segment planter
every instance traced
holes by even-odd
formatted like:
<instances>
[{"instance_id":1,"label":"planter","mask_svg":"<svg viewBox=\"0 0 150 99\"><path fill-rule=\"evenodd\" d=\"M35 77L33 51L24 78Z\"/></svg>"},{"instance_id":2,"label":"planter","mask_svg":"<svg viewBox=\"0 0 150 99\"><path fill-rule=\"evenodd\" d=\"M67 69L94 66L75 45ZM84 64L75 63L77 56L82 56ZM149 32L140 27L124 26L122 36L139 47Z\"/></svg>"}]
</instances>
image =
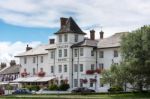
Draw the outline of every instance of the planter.
<instances>
[{"instance_id":1,"label":"planter","mask_svg":"<svg viewBox=\"0 0 150 99\"><path fill-rule=\"evenodd\" d=\"M45 76L45 72L39 72L38 75L40 77L44 77Z\"/></svg>"},{"instance_id":2,"label":"planter","mask_svg":"<svg viewBox=\"0 0 150 99\"><path fill-rule=\"evenodd\" d=\"M22 72L24 73L21 73L21 77L27 77L25 76L30 75L26 72Z\"/></svg>"},{"instance_id":3,"label":"planter","mask_svg":"<svg viewBox=\"0 0 150 99\"><path fill-rule=\"evenodd\" d=\"M95 69L97 70L88 70L87 69L86 74L94 74L95 73L100 74L101 72L101 70L99 69Z\"/></svg>"},{"instance_id":4,"label":"planter","mask_svg":"<svg viewBox=\"0 0 150 99\"><path fill-rule=\"evenodd\" d=\"M84 84L88 82L88 80L86 79L80 79L80 82L84 83Z\"/></svg>"},{"instance_id":5,"label":"planter","mask_svg":"<svg viewBox=\"0 0 150 99\"><path fill-rule=\"evenodd\" d=\"M95 79L90 79L90 82L94 82L94 83L98 81Z\"/></svg>"}]
</instances>

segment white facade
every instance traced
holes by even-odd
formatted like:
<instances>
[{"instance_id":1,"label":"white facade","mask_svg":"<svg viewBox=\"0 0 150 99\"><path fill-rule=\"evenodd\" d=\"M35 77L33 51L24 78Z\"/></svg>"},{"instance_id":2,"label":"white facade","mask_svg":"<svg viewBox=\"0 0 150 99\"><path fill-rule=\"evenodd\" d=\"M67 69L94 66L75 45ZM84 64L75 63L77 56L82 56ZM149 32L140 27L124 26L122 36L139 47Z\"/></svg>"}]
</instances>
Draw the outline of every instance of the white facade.
<instances>
[{"instance_id":1,"label":"white facade","mask_svg":"<svg viewBox=\"0 0 150 99\"><path fill-rule=\"evenodd\" d=\"M37 76L37 73L41 71L41 67L45 73L45 76L53 76L58 80L58 84L60 84L61 80L65 80L67 79L69 84L71 88L77 87L81 87L83 86L88 87L97 91L102 91L100 92L106 91L110 87L107 85L102 86L100 82L101 77L102 78L100 74L96 73L91 74L87 74L87 70L105 69L109 69L110 66L114 63L119 63L121 60L121 58L118 46L104 47L100 47L99 44L101 45L101 41L103 42L104 39L105 42L105 38L103 38L103 40L97 40L85 39L84 34L76 33L68 33L70 32L66 33L56 34L56 39L54 44L50 44L45 47L41 46L40 48L42 48L46 51L41 51L37 49L40 47L32 49L22 54L18 55L20 59L20 63L22 67L20 71L20 73L24 72L25 68L27 72L29 75L27 76ZM86 78L87 82L88 83L81 83L80 79L85 80ZM96 43L95 47L93 44L89 45L88 41L90 42L94 42ZM96 82L91 83L90 79L96 79ZM114 53L119 55L115 57L114 58ZM77 41L75 41L75 37L78 37ZM100 52L104 54L101 57ZM110 39L114 37L113 35ZM77 44L77 46L73 45ZM40 58L44 57L43 58L43 59Z\"/></svg>"}]
</instances>

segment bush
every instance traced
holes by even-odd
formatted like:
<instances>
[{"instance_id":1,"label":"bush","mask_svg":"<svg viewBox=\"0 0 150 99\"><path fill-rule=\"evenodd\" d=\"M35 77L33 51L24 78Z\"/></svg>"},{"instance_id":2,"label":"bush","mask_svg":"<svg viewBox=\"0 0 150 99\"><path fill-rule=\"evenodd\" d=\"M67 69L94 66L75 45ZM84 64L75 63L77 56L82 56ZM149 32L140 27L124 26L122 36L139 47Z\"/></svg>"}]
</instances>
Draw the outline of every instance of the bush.
<instances>
[{"instance_id":1,"label":"bush","mask_svg":"<svg viewBox=\"0 0 150 99\"><path fill-rule=\"evenodd\" d=\"M58 86L54 84L52 85L51 85L47 88L50 90L58 90Z\"/></svg>"},{"instance_id":2,"label":"bush","mask_svg":"<svg viewBox=\"0 0 150 99\"><path fill-rule=\"evenodd\" d=\"M36 91L40 90L40 87L37 85L28 85L23 88L25 88L29 89L31 92L32 90Z\"/></svg>"},{"instance_id":3,"label":"bush","mask_svg":"<svg viewBox=\"0 0 150 99\"><path fill-rule=\"evenodd\" d=\"M123 88L119 86L114 86L110 88L109 87L108 92L119 92L123 91Z\"/></svg>"},{"instance_id":4,"label":"bush","mask_svg":"<svg viewBox=\"0 0 150 99\"><path fill-rule=\"evenodd\" d=\"M65 91L70 88L69 84L62 84L59 86L59 90L64 91Z\"/></svg>"},{"instance_id":5,"label":"bush","mask_svg":"<svg viewBox=\"0 0 150 99\"><path fill-rule=\"evenodd\" d=\"M13 86L9 84L8 84L5 89L8 90L13 90Z\"/></svg>"}]
</instances>

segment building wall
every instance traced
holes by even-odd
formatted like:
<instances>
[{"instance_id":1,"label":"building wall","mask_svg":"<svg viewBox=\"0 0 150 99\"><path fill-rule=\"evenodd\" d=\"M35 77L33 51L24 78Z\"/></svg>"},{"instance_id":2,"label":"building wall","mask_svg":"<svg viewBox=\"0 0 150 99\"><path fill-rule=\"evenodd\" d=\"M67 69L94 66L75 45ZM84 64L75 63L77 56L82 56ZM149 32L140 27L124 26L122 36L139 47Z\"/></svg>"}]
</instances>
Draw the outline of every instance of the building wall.
<instances>
[{"instance_id":1,"label":"building wall","mask_svg":"<svg viewBox=\"0 0 150 99\"><path fill-rule=\"evenodd\" d=\"M54 76L59 80L59 84L60 84L60 80L68 79L68 83L70 84L70 87L75 86L74 79L78 79L78 85L76 86L80 87L80 79L85 79L85 77L88 81L85 85L84 83L83 86L98 90L99 91L108 91L106 90L110 87L107 85L106 85L102 87L99 85L101 85L100 80L102 78L101 75L97 74L93 74L93 75L86 74L86 71L91 69L91 64L95 65L94 66L94 69L98 68L100 63L103 63L104 65L104 69L109 69L112 63L119 63L121 60L121 56L119 50L119 48L113 48L101 49L97 49L97 50L92 47L85 47L73 48L72 50L71 46L75 43L74 40L74 34L69 34L68 32L68 41L66 42L64 42L64 34L60 34L62 35L62 42L59 42L59 35L56 35L56 49L54 49L48 50L48 54L44 55L42 55L44 59L43 58L44 62L42 63L41 64L40 59L41 55L35 56L26 56L27 58L27 62L28 63L24 64L24 57L20 57L20 63L22 67L21 70L22 73L25 67L30 74L30 76L33 76L33 68L35 68L37 72L37 56L38 58L38 71L40 71L40 68L43 68L43 71L46 72L46 76ZM74 56L74 49L80 50L78 49L83 48L84 51L83 56L80 56L80 52L79 52L77 57ZM78 65L78 72L74 72L75 66L74 68L74 64L83 64L83 72L80 72L80 68ZM92 78L96 78L97 80L96 85L94 82L93 87L90 87L90 82L89 80ZM99 51L103 51L104 53L104 58L99 58ZM85 40L83 35L79 35L79 39L78 42ZM114 57L114 50L116 50L119 52L119 56L118 57ZM62 57L58 57L60 48L62 51ZM64 49L67 49L67 57L64 57ZM59 71L59 65L62 65L62 71L60 74ZM67 65L67 72L64 72L64 65ZM51 56L51 52L54 51L54 57L52 60ZM54 66L54 71L52 74L51 71L51 66ZM34 64L33 61L33 57L36 57L36 61ZM91 56L91 51L94 51L94 56ZM96 55L97 57L97 63L96 60ZM73 70L73 74L72 76L72 72ZM72 59L73 57L73 61Z\"/></svg>"}]
</instances>

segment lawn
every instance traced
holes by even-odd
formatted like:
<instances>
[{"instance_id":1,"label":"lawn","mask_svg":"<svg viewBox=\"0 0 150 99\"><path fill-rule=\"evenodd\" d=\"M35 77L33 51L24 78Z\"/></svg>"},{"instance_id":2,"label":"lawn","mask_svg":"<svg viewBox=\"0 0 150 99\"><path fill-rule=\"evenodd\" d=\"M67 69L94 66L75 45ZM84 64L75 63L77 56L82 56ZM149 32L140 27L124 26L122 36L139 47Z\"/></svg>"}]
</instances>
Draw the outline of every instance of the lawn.
<instances>
[{"instance_id":1,"label":"lawn","mask_svg":"<svg viewBox=\"0 0 150 99\"><path fill-rule=\"evenodd\" d=\"M0 99L150 99L150 93L142 93L144 94L138 93L128 93L126 94L104 94L88 95L70 95L72 94L64 95L17 95L5 96L1 96Z\"/></svg>"}]
</instances>

